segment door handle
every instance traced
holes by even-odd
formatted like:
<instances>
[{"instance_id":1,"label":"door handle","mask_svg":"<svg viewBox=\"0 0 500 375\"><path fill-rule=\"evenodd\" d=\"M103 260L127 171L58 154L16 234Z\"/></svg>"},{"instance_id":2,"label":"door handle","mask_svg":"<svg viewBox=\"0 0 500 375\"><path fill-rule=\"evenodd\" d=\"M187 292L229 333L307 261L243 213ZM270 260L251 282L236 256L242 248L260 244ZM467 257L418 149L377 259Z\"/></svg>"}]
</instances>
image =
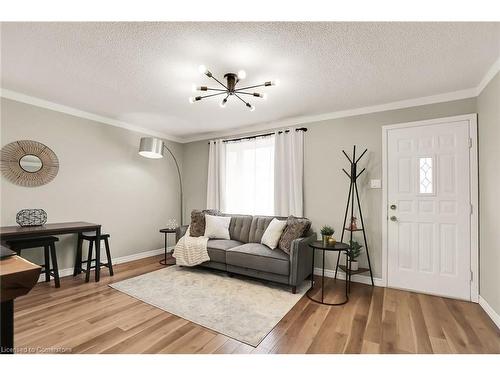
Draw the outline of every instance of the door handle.
<instances>
[{"instance_id":1,"label":"door handle","mask_svg":"<svg viewBox=\"0 0 500 375\"><path fill-rule=\"evenodd\" d=\"M396 222L397 221L397 217L395 216L391 216L390 219L391 221Z\"/></svg>"}]
</instances>

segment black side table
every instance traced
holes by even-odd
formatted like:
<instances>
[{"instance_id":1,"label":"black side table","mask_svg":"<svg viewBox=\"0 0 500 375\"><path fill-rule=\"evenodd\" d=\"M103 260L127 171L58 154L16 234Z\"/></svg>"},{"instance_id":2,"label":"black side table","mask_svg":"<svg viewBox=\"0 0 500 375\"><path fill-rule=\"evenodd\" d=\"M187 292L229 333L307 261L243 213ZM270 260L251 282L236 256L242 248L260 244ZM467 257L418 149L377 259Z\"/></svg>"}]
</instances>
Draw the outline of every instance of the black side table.
<instances>
[{"instance_id":1,"label":"black side table","mask_svg":"<svg viewBox=\"0 0 500 375\"><path fill-rule=\"evenodd\" d=\"M165 238L164 247L164 259L159 261L160 264L165 265L172 265L176 264L175 259L172 255L172 253L170 253L170 257L167 258L167 246L168 234L173 234L175 235L177 231L177 228L172 229L166 228L160 229L159 233L164 233Z\"/></svg>"},{"instance_id":2,"label":"black side table","mask_svg":"<svg viewBox=\"0 0 500 375\"><path fill-rule=\"evenodd\" d=\"M342 252L347 252L349 249L349 245L342 243L337 242L335 245L324 245L322 241L314 241L308 245L312 248L313 254L312 270L311 285L310 289L306 293L307 297L313 301L325 305L335 306L338 305L342 305L348 302L349 299L348 294L348 288L349 280L346 276L345 287L345 301L338 303L330 303L324 302L324 291L325 257L325 251L332 251L341 253ZM323 257L322 270L321 293L321 301L317 300L310 296L310 291L312 291L314 286L314 258L315 250L322 250L323 252L322 259ZM346 255L346 268L348 268L347 259L348 258Z\"/></svg>"}]
</instances>

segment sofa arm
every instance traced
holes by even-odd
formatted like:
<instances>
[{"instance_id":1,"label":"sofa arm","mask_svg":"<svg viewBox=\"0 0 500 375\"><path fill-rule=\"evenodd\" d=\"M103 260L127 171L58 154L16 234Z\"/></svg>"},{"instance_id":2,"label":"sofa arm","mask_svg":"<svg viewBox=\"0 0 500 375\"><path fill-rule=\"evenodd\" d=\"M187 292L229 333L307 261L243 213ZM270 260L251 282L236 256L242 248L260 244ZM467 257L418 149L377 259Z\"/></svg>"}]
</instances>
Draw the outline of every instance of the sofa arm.
<instances>
[{"instance_id":1,"label":"sofa arm","mask_svg":"<svg viewBox=\"0 0 500 375\"><path fill-rule=\"evenodd\" d=\"M181 226L177 228L176 233L176 243L178 242L180 238L184 236L189 226L190 225L181 225Z\"/></svg>"},{"instance_id":2,"label":"sofa arm","mask_svg":"<svg viewBox=\"0 0 500 375\"><path fill-rule=\"evenodd\" d=\"M310 236L297 239L292 241L290 255L290 267L289 284L293 286L300 286L303 281L311 274L313 256L312 249L308 245L317 238L316 233L312 233Z\"/></svg>"}]
</instances>

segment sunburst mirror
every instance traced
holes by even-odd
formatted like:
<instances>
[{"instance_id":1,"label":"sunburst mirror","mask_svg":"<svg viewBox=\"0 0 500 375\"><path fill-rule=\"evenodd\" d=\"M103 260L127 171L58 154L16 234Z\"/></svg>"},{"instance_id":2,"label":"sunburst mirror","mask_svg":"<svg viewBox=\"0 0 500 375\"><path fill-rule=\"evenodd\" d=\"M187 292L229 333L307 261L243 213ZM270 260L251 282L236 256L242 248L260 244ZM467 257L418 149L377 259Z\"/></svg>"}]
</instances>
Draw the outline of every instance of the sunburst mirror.
<instances>
[{"instance_id":1,"label":"sunburst mirror","mask_svg":"<svg viewBox=\"0 0 500 375\"><path fill-rule=\"evenodd\" d=\"M56 177L59 167L59 162L55 153L48 147L40 142L29 140L20 140L8 144L3 147L1 151L1 172L10 181L18 185L29 187L34 187L43 185L48 183Z\"/></svg>"}]
</instances>

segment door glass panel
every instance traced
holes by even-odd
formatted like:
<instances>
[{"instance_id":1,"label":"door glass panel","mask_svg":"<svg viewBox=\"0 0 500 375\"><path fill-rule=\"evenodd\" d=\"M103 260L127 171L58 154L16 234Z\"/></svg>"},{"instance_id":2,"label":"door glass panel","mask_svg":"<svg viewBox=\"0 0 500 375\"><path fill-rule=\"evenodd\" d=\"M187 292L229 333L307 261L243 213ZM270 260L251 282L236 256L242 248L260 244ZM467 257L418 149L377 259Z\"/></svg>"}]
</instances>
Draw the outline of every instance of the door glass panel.
<instances>
[{"instance_id":1,"label":"door glass panel","mask_svg":"<svg viewBox=\"0 0 500 375\"><path fill-rule=\"evenodd\" d=\"M424 157L419 159L419 194L431 194L434 192L433 187L433 161L431 157Z\"/></svg>"}]
</instances>

